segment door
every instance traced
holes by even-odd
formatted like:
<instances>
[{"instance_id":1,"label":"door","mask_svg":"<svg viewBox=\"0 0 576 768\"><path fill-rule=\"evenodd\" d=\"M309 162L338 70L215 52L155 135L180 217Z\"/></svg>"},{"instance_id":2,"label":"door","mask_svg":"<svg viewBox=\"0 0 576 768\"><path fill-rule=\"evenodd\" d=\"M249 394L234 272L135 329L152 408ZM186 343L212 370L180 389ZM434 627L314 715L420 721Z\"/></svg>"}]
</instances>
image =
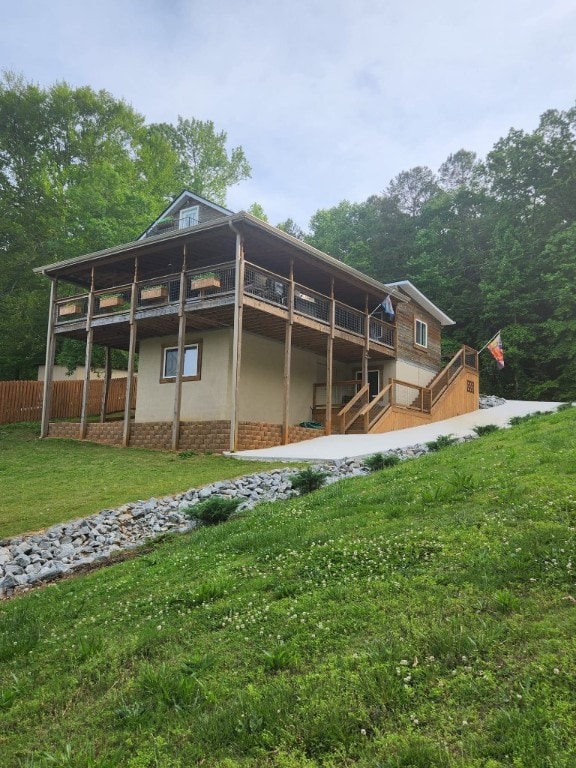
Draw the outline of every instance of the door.
<instances>
[{"instance_id":1,"label":"door","mask_svg":"<svg viewBox=\"0 0 576 768\"><path fill-rule=\"evenodd\" d=\"M376 369L371 369L373 370L368 370L368 376L369 392L370 400L377 396L381 389L380 384L380 370ZM355 375L357 380L362 381L362 371L358 370Z\"/></svg>"}]
</instances>

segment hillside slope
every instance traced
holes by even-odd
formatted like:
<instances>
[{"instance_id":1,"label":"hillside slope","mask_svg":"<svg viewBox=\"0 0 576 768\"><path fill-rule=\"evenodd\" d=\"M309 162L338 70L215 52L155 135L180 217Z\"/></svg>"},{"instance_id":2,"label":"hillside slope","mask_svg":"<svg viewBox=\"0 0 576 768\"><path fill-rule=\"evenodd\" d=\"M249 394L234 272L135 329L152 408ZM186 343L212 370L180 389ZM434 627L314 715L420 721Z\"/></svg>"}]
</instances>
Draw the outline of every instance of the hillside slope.
<instances>
[{"instance_id":1,"label":"hillside slope","mask_svg":"<svg viewBox=\"0 0 576 768\"><path fill-rule=\"evenodd\" d=\"M267 505L226 524L159 542L135 559L0 604L0 765L5 766L182 767L189 766L307 768L317 766L498 768L502 766L567 768L576 764L576 595L574 582L576 507L576 409L528 419L517 425L359 479L347 480L290 502Z\"/></svg>"}]
</instances>

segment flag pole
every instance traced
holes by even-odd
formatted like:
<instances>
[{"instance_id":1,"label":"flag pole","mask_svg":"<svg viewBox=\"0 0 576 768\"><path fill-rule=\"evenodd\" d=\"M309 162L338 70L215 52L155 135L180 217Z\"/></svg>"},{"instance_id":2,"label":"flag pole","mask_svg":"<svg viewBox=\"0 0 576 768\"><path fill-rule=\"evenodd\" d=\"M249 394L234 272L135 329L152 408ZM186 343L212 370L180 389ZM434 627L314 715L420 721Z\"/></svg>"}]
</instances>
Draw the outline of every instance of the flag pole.
<instances>
[{"instance_id":1,"label":"flag pole","mask_svg":"<svg viewBox=\"0 0 576 768\"><path fill-rule=\"evenodd\" d=\"M501 329L500 329L483 347L478 351L478 355L479 354L486 349L491 342L501 333Z\"/></svg>"}]
</instances>

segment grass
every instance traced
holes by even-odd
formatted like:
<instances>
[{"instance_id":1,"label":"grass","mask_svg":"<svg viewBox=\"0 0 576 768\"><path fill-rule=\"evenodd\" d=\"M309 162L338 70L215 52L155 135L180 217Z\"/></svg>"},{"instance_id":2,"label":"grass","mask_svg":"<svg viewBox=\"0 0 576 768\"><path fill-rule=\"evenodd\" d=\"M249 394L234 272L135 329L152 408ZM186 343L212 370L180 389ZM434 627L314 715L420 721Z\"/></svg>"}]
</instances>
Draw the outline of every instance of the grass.
<instances>
[{"instance_id":1,"label":"grass","mask_svg":"<svg viewBox=\"0 0 576 768\"><path fill-rule=\"evenodd\" d=\"M95 513L101 509L117 507L125 502L163 496L201 486L219 479L227 479L263 470L262 464L216 455L185 455L184 459L172 452L132 448L128 450L86 442L60 439L38 440L38 424L0 425L0 538L41 529L53 524Z\"/></svg>"},{"instance_id":2,"label":"grass","mask_svg":"<svg viewBox=\"0 0 576 768\"><path fill-rule=\"evenodd\" d=\"M0 761L3 767L182 768L483 768L569 768L576 764L576 598L574 581L576 510L576 409L535 419L364 477L345 480L292 500L261 506L230 521L156 543L154 552L80 577L56 583L0 605Z\"/></svg>"}]
</instances>

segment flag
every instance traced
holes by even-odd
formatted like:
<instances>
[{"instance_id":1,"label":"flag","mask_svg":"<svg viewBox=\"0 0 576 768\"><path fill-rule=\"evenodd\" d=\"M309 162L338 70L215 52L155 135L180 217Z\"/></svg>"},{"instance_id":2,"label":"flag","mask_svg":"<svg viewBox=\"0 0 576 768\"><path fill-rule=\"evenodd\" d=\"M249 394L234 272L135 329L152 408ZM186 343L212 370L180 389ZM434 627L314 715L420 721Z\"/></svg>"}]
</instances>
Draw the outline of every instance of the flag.
<instances>
[{"instance_id":1,"label":"flag","mask_svg":"<svg viewBox=\"0 0 576 768\"><path fill-rule=\"evenodd\" d=\"M504 356L502 343L501 336L500 332L487 344L487 348L495 359L497 363L498 368L500 369L504 368Z\"/></svg>"},{"instance_id":2,"label":"flag","mask_svg":"<svg viewBox=\"0 0 576 768\"><path fill-rule=\"evenodd\" d=\"M389 294L381 304L381 306L386 316L386 318L389 322L393 321L395 317L395 313L391 299Z\"/></svg>"}]
</instances>

